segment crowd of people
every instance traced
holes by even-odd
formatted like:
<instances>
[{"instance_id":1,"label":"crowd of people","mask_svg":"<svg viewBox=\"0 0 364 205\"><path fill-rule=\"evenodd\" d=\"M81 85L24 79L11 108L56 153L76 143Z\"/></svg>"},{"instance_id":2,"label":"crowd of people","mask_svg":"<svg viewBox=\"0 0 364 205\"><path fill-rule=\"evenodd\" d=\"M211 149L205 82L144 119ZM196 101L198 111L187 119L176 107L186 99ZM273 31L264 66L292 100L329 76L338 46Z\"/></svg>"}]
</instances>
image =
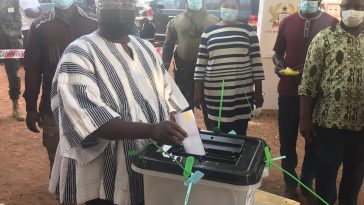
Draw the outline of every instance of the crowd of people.
<instances>
[{"instance_id":1,"label":"crowd of people","mask_svg":"<svg viewBox=\"0 0 364 205\"><path fill-rule=\"evenodd\" d=\"M239 4L236 0L221 0L221 19L206 12L203 0L187 0L185 11L171 20L167 26L166 37L161 58L150 42L135 35L135 0L99 0L93 1L53 0L54 8L48 12L43 11L37 0L5 0L0 2L0 49L16 49L25 48L24 66L25 70L25 83L26 119L19 112L20 80L17 74L20 66L17 59L3 59L9 82L9 94L13 104L13 116L20 121L25 120L29 131L43 133L43 144L47 149L50 165L50 191L56 194L60 204L67 205L83 203L87 205L144 205L143 177L131 169L132 158L127 153L138 148L148 137L165 144L180 145L187 136L186 131L174 122L174 114L193 108L202 109L207 130L212 130L219 125L220 131L226 133L233 130L240 135L245 135L254 108L262 107L264 102L262 82L265 78L260 52L259 42L254 28L237 20ZM278 119L281 155L287 156L282 162L282 167L296 177L297 156L296 146L299 129L305 140L305 152L300 179L309 188L315 187L316 192L329 204L356 205L364 174L364 154L360 151L364 144L364 0L341 0L341 21L320 10L321 0L301 0L298 12L286 17L280 24L273 55L274 70L279 78ZM298 183L284 174L287 196L293 199L297 198ZM337 197L336 179L340 165L343 164L343 173ZM299 75L285 75L281 71L288 67L296 71ZM174 80L167 72L173 66ZM220 105L222 85L224 90L223 101ZM302 193L308 197L308 192L301 188Z\"/></svg>"}]
</instances>

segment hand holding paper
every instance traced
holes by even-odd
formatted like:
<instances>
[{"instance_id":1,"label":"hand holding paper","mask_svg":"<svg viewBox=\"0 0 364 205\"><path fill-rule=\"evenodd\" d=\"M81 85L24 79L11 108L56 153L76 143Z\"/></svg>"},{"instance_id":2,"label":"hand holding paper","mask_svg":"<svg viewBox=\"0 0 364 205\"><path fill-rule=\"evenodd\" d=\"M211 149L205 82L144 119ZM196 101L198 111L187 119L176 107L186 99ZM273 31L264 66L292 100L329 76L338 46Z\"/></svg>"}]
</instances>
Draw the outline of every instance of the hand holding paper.
<instances>
[{"instance_id":1,"label":"hand holding paper","mask_svg":"<svg viewBox=\"0 0 364 205\"><path fill-rule=\"evenodd\" d=\"M187 133L187 138L183 141L183 145L186 152L190 154L196 155L200 155L201 156L206 154L200 137L199 132L194 115L192 111L193 110L190 110L185 112L176 114L175 117L176 123L184 129Z\"/></svg>"}]
</instances>

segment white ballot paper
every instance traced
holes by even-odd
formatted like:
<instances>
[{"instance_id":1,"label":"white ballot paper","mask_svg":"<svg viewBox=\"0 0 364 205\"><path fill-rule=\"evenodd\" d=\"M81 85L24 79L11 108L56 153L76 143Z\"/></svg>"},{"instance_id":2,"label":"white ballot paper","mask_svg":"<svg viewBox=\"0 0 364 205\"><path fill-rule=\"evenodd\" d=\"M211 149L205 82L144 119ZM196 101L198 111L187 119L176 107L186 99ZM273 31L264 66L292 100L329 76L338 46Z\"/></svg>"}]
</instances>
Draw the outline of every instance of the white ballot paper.
<instances>
[{"instance_id":1,"label":"white ballot paper","mask_svg":"<svg viewBox=\"0 0 364 205\"><path fill-rule=\"evenodd\" d=\"M200 137L199 132L194 115L192 111L193 110L190 110L185 112L176 114L175 117L176 123L184 129L187 133L187 138L183 141L183 145L186 152L190 154L197 155L201 156L206 154Z\"/></svg>"}]
</instances>

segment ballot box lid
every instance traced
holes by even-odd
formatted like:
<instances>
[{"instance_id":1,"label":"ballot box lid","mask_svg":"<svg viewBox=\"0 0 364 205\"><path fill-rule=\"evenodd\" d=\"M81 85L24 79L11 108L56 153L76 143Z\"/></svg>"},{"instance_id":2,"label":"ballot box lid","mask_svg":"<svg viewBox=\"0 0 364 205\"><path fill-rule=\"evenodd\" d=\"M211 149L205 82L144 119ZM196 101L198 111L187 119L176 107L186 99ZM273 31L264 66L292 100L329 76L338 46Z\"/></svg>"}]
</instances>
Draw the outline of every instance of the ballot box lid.
<instances>
[{"instance_id":1,"label":"ballot box lid","mask_svg":"<svg viewBox=\"0 0 364 205\"><path fill-rule=\"evenodd\" d=\"M200 131L200 135L206 152L206 156L194 156L195 158L192 172L199 170L205 174L204 179L219 182L235 185L246 186L258 183L261 179L265 164L265 157L264 150L266 143L262 139L244 136L225 134L217 134L206 131ZM154 146L149 146L141 152L139 156L135 158L133 162L135 166L142 169L162 172L172 174L182 175L183 171L173 160L161 152ZM186 153L182 146L165 146L162 148L172 155L174 159L184 165L187 157L192 155Z\"/></svg>"}]
</instances>

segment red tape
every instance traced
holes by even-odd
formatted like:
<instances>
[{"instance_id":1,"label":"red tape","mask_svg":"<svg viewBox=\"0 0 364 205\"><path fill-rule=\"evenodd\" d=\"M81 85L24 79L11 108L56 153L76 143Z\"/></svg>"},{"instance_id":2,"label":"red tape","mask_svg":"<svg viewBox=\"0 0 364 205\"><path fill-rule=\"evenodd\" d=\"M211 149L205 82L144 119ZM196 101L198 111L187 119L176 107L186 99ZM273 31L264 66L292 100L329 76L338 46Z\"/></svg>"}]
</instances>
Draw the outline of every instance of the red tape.
<instances>
[{"instance_id":1,"label":"red tape","mask_svg":"<svg viewBox=\"0 0 364 205\"><path fill-rule=\"evenodd\" d=\"M24 58L24 55L25 49L6 49L4 50L0 50L0 59L20 59Z\"/></svg>"}]
</instances>

